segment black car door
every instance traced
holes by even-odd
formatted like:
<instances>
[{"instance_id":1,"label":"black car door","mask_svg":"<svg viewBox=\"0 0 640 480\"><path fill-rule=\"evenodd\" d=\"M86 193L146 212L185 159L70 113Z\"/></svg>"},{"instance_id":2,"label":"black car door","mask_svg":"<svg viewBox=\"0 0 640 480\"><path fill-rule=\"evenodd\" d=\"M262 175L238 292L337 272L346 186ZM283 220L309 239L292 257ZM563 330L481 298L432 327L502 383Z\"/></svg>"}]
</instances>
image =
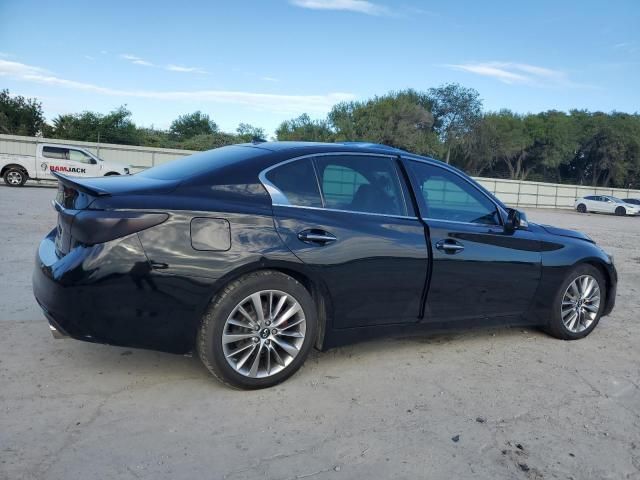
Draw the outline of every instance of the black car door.
<instances>
[{"instance_id":1,"label":"black car door","mask_svg":"<svg viewBox=\"0 0 640 480\"><path fill-rule=\"evenodd\" d=\"M334 320L334 328L357 327L383 324L417 322L421 307L421 300L428 270L428 251L423 224L416 216L409 200L407 187L399 174L398 160L392 156L355 154L332 154L301 158L268 169L261 177L272 197L275 225L282 239L295 255L322 280L329 293Z\"/></svg>"},{"instance_id":2,"label":"black car door","mask_svg":"<svg viewBox=\"0 0 640 480\"><path fill-rule=\"evenodd\" d=\"M423 219L428 226L429 238L433 254L433 264L425 311L425 321L443 321L493 317L511 317L520 315L526 311L533 297L541 276L541 261L540 242L535 238L535 234L526 230L505 231L497 206L489 196L463 175L433 163L405 159L411 178Z\"/></svg>"}]
</instances>

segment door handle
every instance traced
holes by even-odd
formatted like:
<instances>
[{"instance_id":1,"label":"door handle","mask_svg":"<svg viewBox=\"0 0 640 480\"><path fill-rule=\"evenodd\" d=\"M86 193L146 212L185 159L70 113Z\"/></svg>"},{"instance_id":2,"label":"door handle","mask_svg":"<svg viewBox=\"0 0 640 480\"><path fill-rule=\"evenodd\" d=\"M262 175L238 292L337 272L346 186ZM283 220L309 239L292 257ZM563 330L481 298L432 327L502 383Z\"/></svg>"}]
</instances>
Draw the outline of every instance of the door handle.
<instances>
[{"instance_id":1,"label":"door handle","mask_svg":"<svg viewBox=\"0 0 640 480\"><path fill-rule=\"evenodd\" d=\"M455 254L460 252L464 250L464 246L458 242L454 240L450 239L441 240L436 243L436 249L443 251L448 254Z\"/></svg>"},{"instance_id":2,"label":"door handle","mask_svg":"<svg viewBox=\"0 0 640 480\"><path fill-rule=\"evenodd\" d=\"M305 230L298 233L298 239L306 243L310 243L324 245L336 241L337 239L335 236L328 232L321 230L313 229Z\"/></svg>"}]
</instances>

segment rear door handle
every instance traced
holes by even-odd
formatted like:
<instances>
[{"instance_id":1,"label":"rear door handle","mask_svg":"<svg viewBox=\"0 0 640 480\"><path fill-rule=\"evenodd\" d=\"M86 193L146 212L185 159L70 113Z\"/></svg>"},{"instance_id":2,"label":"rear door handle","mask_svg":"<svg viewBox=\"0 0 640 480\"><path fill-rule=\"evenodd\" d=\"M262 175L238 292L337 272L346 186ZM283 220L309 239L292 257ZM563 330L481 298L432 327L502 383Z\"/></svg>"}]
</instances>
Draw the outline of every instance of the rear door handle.
<instances>
[{"instance_id":1,"label":"rear door handle","mask_svg":"<svg viewBox=\"0 0 640 480\"><path fill-rule=\"evenodd\" d=\"M464 246L455 240L449 239L441 240L436 243L436 249L443 251L448 254L455 254L460 252L464 250Z\"/></svg>"},{"instance_id":2,"label":"rear door handle","mask_svg":"<svg viewBox=\"0 0 640 480\"><path fill-rule=\"evenodd\" d=\"M337 239L334 235L328 232L322 230L316 229L308 229L310 230L305 230L298 233L298 239L306 243L309 243L323 245L336 241Z\"/></svg>"}]
</instances>

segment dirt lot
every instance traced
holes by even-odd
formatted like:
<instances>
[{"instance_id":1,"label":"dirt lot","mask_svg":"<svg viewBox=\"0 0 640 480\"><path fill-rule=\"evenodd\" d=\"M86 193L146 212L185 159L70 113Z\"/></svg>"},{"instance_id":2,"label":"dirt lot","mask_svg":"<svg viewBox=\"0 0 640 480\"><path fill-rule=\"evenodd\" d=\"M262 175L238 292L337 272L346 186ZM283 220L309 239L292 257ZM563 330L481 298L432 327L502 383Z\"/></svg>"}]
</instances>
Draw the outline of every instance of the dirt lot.
<instances>
[{"instance_id":1,"label":"dirt lot","mask_svg":"<svg viewBox=\"0 0 640 480\"><path fill-rule=\"evenodd\" d=\"M279 387L257 392L232 391L213 380L195 358L53 339L31 293L30 279L35 251L40 238L54 225L54 213L50 205L55 190L37 187L18 189L0 187L0 285L0 479L222 478L351 479L369 478L446 479L481 478L640 479L640 219L556 211L528 210L530 220L586 231L615 256L620 278L616 310L585 341L561 342L534 330L507 329L374 341L312 355L301 372Z\"/></svg>"}]
</instances>

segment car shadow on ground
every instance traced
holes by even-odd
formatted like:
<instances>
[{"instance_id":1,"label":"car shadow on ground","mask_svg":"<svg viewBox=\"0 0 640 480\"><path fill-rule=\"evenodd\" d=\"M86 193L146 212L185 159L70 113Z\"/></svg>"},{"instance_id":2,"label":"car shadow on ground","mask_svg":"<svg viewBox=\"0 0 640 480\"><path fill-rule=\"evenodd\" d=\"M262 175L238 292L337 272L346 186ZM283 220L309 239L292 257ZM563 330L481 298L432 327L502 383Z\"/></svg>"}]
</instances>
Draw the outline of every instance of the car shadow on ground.
<instances>
[{"instance_id":1,"label":"car shadow on ground","mask_svg":"<svg viewBox=\"0 0 640 480\"><path fill-rule=\"evenodd\" d=\"M546 338L551 341L544 333L534 328L513 328L501 327L458 332L436 333L366 340L345 346L334 348L324 352L312 350L306 363L307 368L287 382L294 382L298 379L313 380L313 371L320 369L324 372L352 368L360 371L363 362L378 360L386 354L390 359L405 355L427 347L432 360L440 356L447 357L463 350L489 348L501 349L527 338L537 340ZM228 388L213 379L194 353L190 355L179 355L148 350L87 343L69 339L62 341L56 341L55 349L57 354L63 357L56 362L60 368L82 370L75 373L79 376L105 375L112 378L125 376L128 381L156 383L160 379L169 383L175 381L194 380L200 382L209 382L215 388Z\"/></svg>"}]
</instances>

